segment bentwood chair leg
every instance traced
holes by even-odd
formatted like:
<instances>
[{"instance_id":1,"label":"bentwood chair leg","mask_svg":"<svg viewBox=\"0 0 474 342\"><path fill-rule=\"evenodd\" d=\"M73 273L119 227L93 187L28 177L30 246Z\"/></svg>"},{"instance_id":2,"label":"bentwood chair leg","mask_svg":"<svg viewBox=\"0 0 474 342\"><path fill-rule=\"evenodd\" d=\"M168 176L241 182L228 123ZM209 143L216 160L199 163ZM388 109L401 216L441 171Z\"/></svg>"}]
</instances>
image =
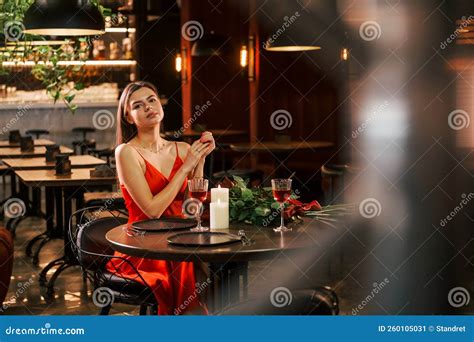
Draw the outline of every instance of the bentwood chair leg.
<instances>
[{"instance_id":1,"label":"bentwood chair leg","mask_svg":"<svg viewBox=\"0 0 474 342\"><path fill-rule=\"evenodd\" d=\"M111 307L111 303L110 305L105 306L100 309L99 315L108 315L110 311Z\"/></svg>"},{"instance_id":2,"label":"bentwood chair leg","mask_svg":"<svg viewBox=\"0 0 474 342\"><path fill-rule=\"evenodd\" d=\"M153 304L155 305L150 306L150 314L153 315L157 315L158 313L158 306L157 304Z\"/></svg>"},{"instance_id":3,"label":"bentwood chair leg","mask_svg":"<svg viewBox=\"0 0 474 342\"><path fill-rule=\"evenodd\" d=\"M145 304L141 304L140 307L139 311L139 315L146 315L147 313L148 306Z\"/></svg>"}]
</instances>

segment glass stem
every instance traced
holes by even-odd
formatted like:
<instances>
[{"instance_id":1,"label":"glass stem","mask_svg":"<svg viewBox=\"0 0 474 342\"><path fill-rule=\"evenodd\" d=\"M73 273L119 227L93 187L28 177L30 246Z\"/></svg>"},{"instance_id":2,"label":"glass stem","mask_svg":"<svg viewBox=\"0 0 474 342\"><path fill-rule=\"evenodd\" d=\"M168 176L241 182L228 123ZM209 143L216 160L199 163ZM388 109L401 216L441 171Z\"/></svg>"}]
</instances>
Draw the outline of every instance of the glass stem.
<instances>
[{"instance_id":1,"label":"glass stem","mask_svg":"<svg viewBox=\"0 0 474 342\"><path fill-rule=\"evenodd\" d=\"M280 204L281 216L281 226L279 227L284 227L284 203L282 203Z\"/></svg>"},{"instance_id":2,"label":"glass stem","mask_svg":"<svg viewBox=\"0 0 474 342\"><path fill-rule=\"evenodd\" d=\"M197 217L197 222L198 220L197 224L197 228L200 229L201 227L201 217L200 212Z\"/></svg>"}]
</instances>

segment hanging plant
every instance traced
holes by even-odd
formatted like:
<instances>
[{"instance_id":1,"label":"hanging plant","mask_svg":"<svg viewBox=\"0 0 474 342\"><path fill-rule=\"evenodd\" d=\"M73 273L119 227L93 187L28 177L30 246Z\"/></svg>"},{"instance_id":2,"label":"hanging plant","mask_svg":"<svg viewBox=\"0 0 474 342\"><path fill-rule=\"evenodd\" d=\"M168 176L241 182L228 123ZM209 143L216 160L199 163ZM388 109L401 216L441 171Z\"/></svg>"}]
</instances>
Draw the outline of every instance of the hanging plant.
<instances>
[{"instance_id":1,"label":"hanging plant","mask_svg":"<svg viewBox=\"0 0 474 342\"><path fill-rule=\"evenodd\" d=\"M31 46L25 44L22 52L14 48L6 53L0 53L0 74L5 74L9 71L3 67L3 61L25 61L33 57L35 64L31 71L32 75L44 85L47 93L55 103L59 100L65 104L73 114L78 108L73 102L78 91L84 89L83 76L86 72L85 65L92 43L98 36L93 37L81 37L74 41L70 41L59 47L55 47L47 45ZM4 43L10 41L19 42L38 41L44 37L23 34L24 27L22 20L26 11L35 0L0 0L0 23L4 32ZM90 0L90 3L98 7L103 16L114 16L109 8L102 6L98 0ZM62 61L75 61L79 63L73 65L64 63Z\"/></svg>"}]
</instances>

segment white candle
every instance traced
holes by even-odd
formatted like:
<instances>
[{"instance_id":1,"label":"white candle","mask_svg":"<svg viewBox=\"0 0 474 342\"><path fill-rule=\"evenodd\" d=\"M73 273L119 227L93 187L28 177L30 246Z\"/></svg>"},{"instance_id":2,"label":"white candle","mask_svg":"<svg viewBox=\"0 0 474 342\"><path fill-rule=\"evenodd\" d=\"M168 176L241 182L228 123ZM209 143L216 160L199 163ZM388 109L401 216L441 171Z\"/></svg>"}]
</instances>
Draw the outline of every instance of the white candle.
<instances>
[{"instance_id":1,"label":"white candle","mask_svg":"<svg viewBox=\"0 0 474 342\"><path fill-rule=\"evenodd\" d=\"M217 202L210 203L210 229L229 229L229 207L228 203L222 202L218 198Z\"/></svg>"},{"instance_id":2,"label":"white candle","mask_svg":"<svg viewBox=\"0 0 474 342\"><path fill-rule=\"evenodd\" d=\"M211 202L214 203L218 202L219 201L223 203L229 203L229 189L227 188L221 188L219 184L218 188L212 188L211 191Z\"/></svg>"}]
</instances>

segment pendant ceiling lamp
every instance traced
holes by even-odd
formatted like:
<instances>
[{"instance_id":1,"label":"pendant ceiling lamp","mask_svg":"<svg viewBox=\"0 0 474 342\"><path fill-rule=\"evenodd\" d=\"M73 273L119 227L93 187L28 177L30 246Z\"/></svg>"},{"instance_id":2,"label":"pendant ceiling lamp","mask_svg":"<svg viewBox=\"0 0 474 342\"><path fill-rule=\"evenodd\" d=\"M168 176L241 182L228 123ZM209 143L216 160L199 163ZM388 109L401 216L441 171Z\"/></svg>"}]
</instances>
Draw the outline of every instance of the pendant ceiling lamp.
<instances>
[{"instance_id":1,"label":"pendant ceiling lamp","mask_svg":"<svg viewBox=\"0 0 474 342\"><path fill-rule=\"evenodd\" d=\"M69 40L67 40L63 37L51 36L36 36L31 39L24 39L26 40L7 42L7 46L46 46L65 45L65 44L69 45L73 44L73 41Z\"/></svg>"},{"instance_id":2,"label":"pendant ceiling lamp","mask_svg":"<svg viewBox=\"0 0 474 342\"><path fill-rule=\"evenodd\" d=\"M99 9L88 0L36 0L26 12L23 21L25 28L24 33L39 35L64 36L76 36L97 35L105 33L105 22L102 14Z\"/></svg>"},{"instance_id":3,"label":"pendant ceiling lamp","mask_svg":"<svg viewBox=\"0 0 474 342\"><path fill-rule=\"evenodd\" d=\"M296 15L298 16L285 17L284 23L279 27L275 27L273 31L269 36L264 45L264 48L269 51L280 51L284 52L320 50L321 46L317 40L321 33L319 29L319 23L308 15L303 13Z\"/></svg>"}]
</instances>

